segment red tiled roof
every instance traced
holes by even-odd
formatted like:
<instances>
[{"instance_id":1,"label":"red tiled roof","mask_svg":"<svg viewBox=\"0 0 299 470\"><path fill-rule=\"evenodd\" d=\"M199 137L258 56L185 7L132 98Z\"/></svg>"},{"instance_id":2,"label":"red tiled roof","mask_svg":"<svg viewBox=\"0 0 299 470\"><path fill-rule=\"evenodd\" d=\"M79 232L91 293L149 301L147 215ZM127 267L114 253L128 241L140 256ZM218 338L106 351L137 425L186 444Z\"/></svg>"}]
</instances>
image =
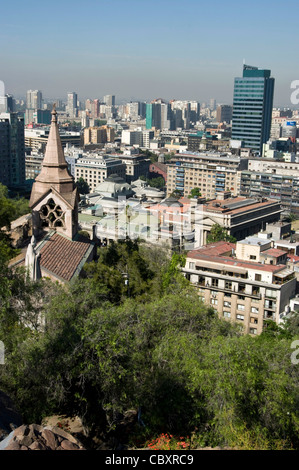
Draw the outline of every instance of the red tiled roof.
<instances>
[{"instance_id":1,"label":"red tiled roof","mask_svg":"<svg viewBox=\"0 0 299 470\"><path fill-rule=\"evenodd\" d=\"M299 256L288 254L287 255L288 260L290 260L290 261L295 263L299 262Z\"/></svg>"},{"instance_id":2,"label":"red tiled roof","mask_svg":"<svg viewBox=\"0 0 299 470\"><path fill-rule=\"evenodd\" d=\"M213 244L203 246L200 248L196 250L191 251L186 255L189 257L200 257L201 255L210 256L219 256L230 251L231 253L232 249L236 249L236 244L230 242L222 241L218 241L220 242L211 243Z\"/></svg>"},{"instance_id":3,"label":"red tiled roof","mask_svg":"<svg viewBox=\"0 0 299 470\"><path fill-rule=\"evenodd\" d=\"M40 267L67 281L71 280L80 264L87 255L92 246L93 246L89 240L80 236L75 240L71 240L55 232L42 246L39 252L40 254Z\"/></svg>"},{"instance_id":4,"label":"red tiled roof","mask_svg":"<svg viewBox=\"0 0 299 470\"><path fill-rule=\"evenodd\" d=\"M279 257L285 255L286 255L286 251L284 251L279 249L273 248L269 248L271 249L265 250L260 254L263 255L265 254L273 257Z\"/></svg>"}]
</instances>

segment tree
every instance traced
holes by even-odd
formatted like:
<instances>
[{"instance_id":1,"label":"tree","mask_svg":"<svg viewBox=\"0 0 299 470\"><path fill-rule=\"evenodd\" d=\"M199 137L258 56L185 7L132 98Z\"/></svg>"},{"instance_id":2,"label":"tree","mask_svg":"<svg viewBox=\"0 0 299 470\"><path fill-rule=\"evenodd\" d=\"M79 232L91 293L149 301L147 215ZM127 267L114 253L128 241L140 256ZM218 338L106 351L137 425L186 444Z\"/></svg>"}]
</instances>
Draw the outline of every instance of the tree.
<instances>
[{"instance_id":1,"label":"tree","mask_svg":"<svg viewBox=\"0 0 299 470\"><path fill-rule=\"evenodd\" d=\"M149 186L160 189L165 187L165 181L163 177L161 176L158 177L149 179L148 178L148 182Z\"/></svg>"},{"instance_id":2,"label":"tree","mask_svg":"<svg viewBox=\"0 0 299 470\"><path fill-rule=\"evenodd\" d=\"M190 196L189 194L188 198L197 198L201 196L201 193L199 188L197 187L195 188L193 188L190 192Z\"/></svg>"},{"instance_id":3,"label":"tree","mask_svg":"<svg viewBox=\"0 0 299 470\"><path fill-rule=\"evenodd\" d=\"M81 177L77 180L76 185L80 194L87 194L91 191L90 190L88 183Z\"/></svg>"},{"instance_id":4,"label":"tree","mask_svg":"<svg viewBox=\"0 0 299 470\"><path fill-rule=\"evenodd\" d=\"M0 229L3 228L9 229L11 221L15 219L17 216L17 212L16 205L13 200L9 199L8 196L8 188L0 183Z\"/></svg>"},{"instance_id":5,"label":"tree","mask_svg":"<svg viewBox=\"0 0 299 470\"><path fill-rule=\"evenodd\" d=\"M220 241L227 241L232 243L236 243L236 238L232 236L228 235L227 230L226 230L218 224L214 224L211 228L211 230L207 237L207 242L208 244L213 243Z\"/></svg>"},{"instance_id":6,"label":"tree","mask_svg":"<svg viewBox=\"0 0 299 470\"><path fill-rule=\"evenodd\" d=\"M174 190L170 195L170 197L175 197L173 198L180 199L182 196L181 191L178 190Z\"/></svg>"},{"instance_id":7,"label":"tree","mask_svg":"<svg viewBox=\"0 0 299 470\"><path fill-rule=\"evenodd\" d=\"M99 263L93 262L86 266L84 277L63 286L52 284L50 289L45 285L30 283L25 285L18 271L1 274L7 269L8 258L5 250L0 251L4 267L0 273L0 338L9 339L5 367L0 367L0 387L18 403L26 422L40 422L43 417L50 414L79 415L89 430L111 433L125 412L132 409L141 410L146 432L152 434L168 431L184 435L192 432L196 442L210 446L228 446L240 449L299 449L298 368L291 360L291 343L298 332L297 321L289 327L288 334L270 324L265 333L257 337L241 334L237 326L218 317L218 313L199 299L197 292L183 276L179 268L184 265L184 257L176 254L169 258L167 252L126 239L100 250ZM42 311L45 322L43 330L36 321ZM125 283L124 273L129 274L130 293Z\"/></svg>"}]
</instances>

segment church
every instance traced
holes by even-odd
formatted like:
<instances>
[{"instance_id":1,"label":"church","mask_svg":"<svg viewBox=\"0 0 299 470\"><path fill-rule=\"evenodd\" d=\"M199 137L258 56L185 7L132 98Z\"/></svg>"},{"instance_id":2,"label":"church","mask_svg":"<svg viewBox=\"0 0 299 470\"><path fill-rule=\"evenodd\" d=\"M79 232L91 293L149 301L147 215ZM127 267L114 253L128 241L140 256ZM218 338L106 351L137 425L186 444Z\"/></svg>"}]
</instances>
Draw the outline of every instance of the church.
<instances>
[{"instance_id":1,"label":"church","mask_svg":"<svg viewBox=\"0 0 299 470\"><path fill-rule=\"evenodd\" d=\"M70 281L79 275L85 263L94 260L96 252L96 245L92 241L78 233L78 218L79 194L73 178L68 169L60 138L55 105L52 111L51 125L47 144L40 174L36 178L33 184L29 205L32 211L32 238L26 254L25 265L28 269L32 279L40 277L48 277L54 281L65 282Z\"/></svg>"}]
</instances>

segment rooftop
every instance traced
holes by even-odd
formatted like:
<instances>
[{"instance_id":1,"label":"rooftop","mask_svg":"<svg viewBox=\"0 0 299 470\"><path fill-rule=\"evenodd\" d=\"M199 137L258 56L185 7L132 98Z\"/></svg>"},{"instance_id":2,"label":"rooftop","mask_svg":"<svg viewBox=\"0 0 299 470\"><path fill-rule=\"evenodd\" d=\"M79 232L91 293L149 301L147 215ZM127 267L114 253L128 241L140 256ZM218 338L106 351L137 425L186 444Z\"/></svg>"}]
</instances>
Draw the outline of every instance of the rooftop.
<instances>
[{"instance_id":1,"label":"rooftop","mask_svg":"<svg viewBox=\"0 0 299 470\"><path fill-rule=\"evenodd\" d=\"M225 265L233 267L237 267L247 269L251 269L264 271L271 272L276 275L279 272L285 272L286 266L282 264L278 265L269 265L256 262L252 261L243 261L236 258L232 256L232 253L236 246L235 244L221 241L214 244L204 246L196 250L188 252L187 256L188 258L211 262L217 264L218 266ZM228 255L229 252L231 255Z\"/></svg>"},{"instance_id":2,"label":"rooftop","mask_svg":"<svg viewBox=\"0 0 299 470\"><path fill-rule=\"evenodd\" d=\"M223 200L219 199L215 199L208 202L204 204L204 210L222 213L227 213L236 214L244 212L258 208L262 208L266 206L274 204L278 204L278 202L274 200L270 200L268 199L260 201L256 199L249 199L245 197L234 197L236 198L225 199Z\"/></svg>"},{"instance_id":3,"label":"rooftop","mask_svg":"<svg viewBox=\"0 0 299 470\"><path fill-rule=\"evenodd\" d=\"M65 281L69 281L79 273L94 247L90 240L82 236L78 236L73 241L57 233L52 233L42 241L38 247L38 251L40 254L40 267L51 273Z\"/></svg>"}]
</instances>

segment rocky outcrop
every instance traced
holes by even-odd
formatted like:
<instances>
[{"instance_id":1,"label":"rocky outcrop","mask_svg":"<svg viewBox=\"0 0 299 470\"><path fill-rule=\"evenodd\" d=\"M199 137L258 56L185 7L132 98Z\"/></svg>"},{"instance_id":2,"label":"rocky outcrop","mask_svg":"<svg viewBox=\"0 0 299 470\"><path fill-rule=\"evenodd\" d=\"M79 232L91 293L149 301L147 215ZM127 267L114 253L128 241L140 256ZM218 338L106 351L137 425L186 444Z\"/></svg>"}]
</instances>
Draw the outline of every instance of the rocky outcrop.
<instances>
[{"instance_id":1,"label":"rocky outcrop","mask_svg":"<svg viewBox=\"0 0 299 470\"><path fill-rule=\"evenodd\" d=\"M4 392L0 391L0 441L4 439L8 434L23 423L22 417L16 409L10 397L5 394Z\"/></svg>"},{"instance_id":2,"label":"rocky outcrop","mask_svg":"<svg viewBox=\"0 0 299 470\"><path fill-rule=\"evenodd\" d=\"M21 425L10 433L0 444L0 450L76 450L85 450L85 449L81 442L69 433L56 426L48 426L44 427L36 424L32 424L28 425Z\"/></svg>"}]
</instances>

